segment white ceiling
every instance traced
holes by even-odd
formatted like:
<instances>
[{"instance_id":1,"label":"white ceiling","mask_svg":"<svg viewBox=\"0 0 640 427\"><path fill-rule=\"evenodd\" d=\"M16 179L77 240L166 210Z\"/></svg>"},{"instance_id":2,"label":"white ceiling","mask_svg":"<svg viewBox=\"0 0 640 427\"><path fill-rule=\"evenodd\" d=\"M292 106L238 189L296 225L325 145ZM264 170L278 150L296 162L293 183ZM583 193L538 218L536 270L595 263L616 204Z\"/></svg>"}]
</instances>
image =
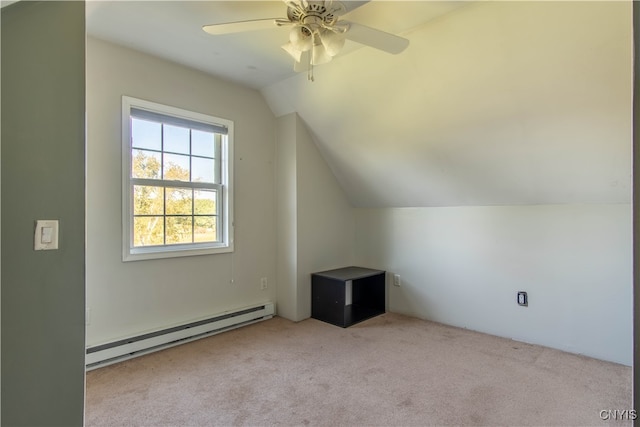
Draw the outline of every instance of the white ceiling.
<instances>
[{"instance_id":1,"label":"white ceiling","mask_svg":"<svg viewBox=\"0 0 640 427\"><path fill-rule=\"evenodd\" d=\"M292 58L279 47L288 41L288 28L278 28L230 35L212 36L202 31L202 25L256 19L286 17L286 7L283 1L237 1L88 1L86 6L87 30L90 35L177 62L244 85L259 89L294 75ZM345 18L389 32L400 33L423 23L464 4L463 2L422 1L402 2L401 6L387 1L375 1L351 12ZM341 54L347 54L362 46L349 41Z\"/></svg>"},{"instance_id":2,"label":"white ceiling","mask_svg":"<svg viewBox=\"0 0 640 427\"><path fill-rule=\"evenodd\" d=\"M260 90L276 116L296 111L306 123L320 150L354 206L383 207L579 203L629 203L631 191L631 119L632 57L631 2L491 2L373 1L351 12L348 19L403 36L411 40L408 50L396 56L351 43L333 62L315 68L316 82L308 82L305 75L291 72L291 60L280 47L287 39L286 28L215 37L202 32L201 25L218 22L284 16L283 2L130 2L118 2L88 2L86 27L91 35L175 61Z\"/></svg>"}]
</instances>

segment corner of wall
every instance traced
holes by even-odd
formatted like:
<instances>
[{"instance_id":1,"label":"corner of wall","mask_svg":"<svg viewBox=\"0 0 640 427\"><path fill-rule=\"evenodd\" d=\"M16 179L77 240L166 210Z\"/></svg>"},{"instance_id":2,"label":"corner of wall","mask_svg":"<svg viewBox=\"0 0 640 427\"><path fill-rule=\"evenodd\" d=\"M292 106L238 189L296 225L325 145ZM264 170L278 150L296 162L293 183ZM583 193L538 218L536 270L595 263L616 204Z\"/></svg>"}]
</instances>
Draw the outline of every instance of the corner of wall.
<instances>
[{"instance_id":1,"label":"corner of wall","mask_svg":"<svg viewBox=\"0 0 640 427\"><path fill-rule=\"evenodd\" d=\"M354 260L355 234L355 213L344 192L323 158L306 126L295 112L278 118L276 161L278 261L278 289L277 293L278 315L298 322L311 316L311 290L310 275L314 272L352 265Z\"/></svg>"},{"instance_id":2,"label":"corner of wall","mask_svg":"<svg viewBox=\"0 0 640 427\"><path fill-rule=\"evenodd\" d=\"M276 182L276 219L277 259L276 264L277 286L276 298L278 315L293 321L298 321L296 304L297 292L296 282L297 268L297 244L296 237L297 223L296 194L296 148L295 123L297 116L293 113L277 119L276 132L275 178Z\"/></svg>"}]
</instances>

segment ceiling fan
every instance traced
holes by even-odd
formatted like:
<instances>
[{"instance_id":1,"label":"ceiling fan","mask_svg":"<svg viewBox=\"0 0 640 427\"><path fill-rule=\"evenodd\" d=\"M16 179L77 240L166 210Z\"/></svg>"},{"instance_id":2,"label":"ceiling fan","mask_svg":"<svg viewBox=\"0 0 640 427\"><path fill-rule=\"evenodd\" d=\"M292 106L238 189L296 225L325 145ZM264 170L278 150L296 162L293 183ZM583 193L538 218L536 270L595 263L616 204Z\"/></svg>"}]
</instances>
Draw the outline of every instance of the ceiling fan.
<instances>
[{"instance_id":1,"label":"ceiling fan","mask_svg":"<svg viewBox=\"0 0 640 427\"><path fill-rule=\"evenodd\" d=\"M339 53L347 39L393 54L397 54L403 51L410 43L407 39L360 24L340 19L341 16L370 1L347 1L343 2L331 0L284 0L287 10L287 18L273 18L231 22L208 25L203 26L204 31L213 35L219 35L266 29L284 26L291 26L288 42L281 47L294 59L294 71L307 71L309 80L313 81L313 66L328 62Z\"/></svg>"}]
</instances>

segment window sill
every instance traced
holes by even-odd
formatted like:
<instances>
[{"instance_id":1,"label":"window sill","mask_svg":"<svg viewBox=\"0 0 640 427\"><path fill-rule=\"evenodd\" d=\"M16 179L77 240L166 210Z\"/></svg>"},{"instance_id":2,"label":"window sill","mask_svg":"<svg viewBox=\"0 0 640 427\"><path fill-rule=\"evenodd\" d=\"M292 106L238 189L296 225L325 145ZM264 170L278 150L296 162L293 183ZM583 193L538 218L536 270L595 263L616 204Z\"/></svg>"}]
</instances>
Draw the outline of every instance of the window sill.
<instances>
[{"instance_id":1,"label":"window sill","mask_svg":"<svg viewBox=\"0 0 640 427\"><path fill-rule=\"evenodd\" d=\"M169 248L165 247L159 247L137 248L125 251L123 254L123 262L173 258L195 256L220 254L233 252L233 244L210 247L183 247L177 246Z\"/></svg>"}]
</instances>

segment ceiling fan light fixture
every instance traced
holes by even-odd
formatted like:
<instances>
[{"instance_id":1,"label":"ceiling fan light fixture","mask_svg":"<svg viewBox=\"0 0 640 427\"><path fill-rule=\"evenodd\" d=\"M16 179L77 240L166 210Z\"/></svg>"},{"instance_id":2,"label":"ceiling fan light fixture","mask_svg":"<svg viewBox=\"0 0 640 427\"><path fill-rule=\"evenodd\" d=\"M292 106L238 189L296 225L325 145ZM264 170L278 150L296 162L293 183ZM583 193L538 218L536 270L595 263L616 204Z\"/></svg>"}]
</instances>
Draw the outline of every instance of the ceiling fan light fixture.
<instances>
[{"instance_id":1,"label":"ceiling fan light fixture","mask_svg":"<svg viewBox=\"0 0 640 427\"><path fill-rule=\"evenodd\" d=\"M303 52L295 48L291 42L289 42L285 44L280 47L287 52L296 62L300 62L301 60L302 54Z\"/></svg>"},{"instance_id":2,"label":"ceiling fan light fixture","mask_svg":"<svg viewBox=\"0 0 640 427\"><path fill-rule=\"evenodd\" d=\"M291 45L297 50L303 52L307 51L311 49L313 45L313 37L311 32L305 27L301 25L296 25L291 29L289 37Z\"/></svg>"},{"instance_id":3,"label":"ceiling fan light fixture","mask_svg":"<svg viewBox=\"0 0 640 427\"><path fill-rule=\"evenodd\" d=\"M333 57L337 55L343 47L345 43L344 33L341 33L325 28L320 31L320 35L319 35L322 45L326 51L327 54Z\"/></svg>"},{"instance_id":4,"label":"ceiling fan light fixture","mask_svg":"<svg viewBox=\"0 0 640 427\"><path fill-rule=\"evenodd\" d=\"M323 44L319 43L321 44L314 45L311 54L311 61L313 65L318 65L330 62L332 60L332 56L328 53Z\"/></svg>"}]
</instances>

